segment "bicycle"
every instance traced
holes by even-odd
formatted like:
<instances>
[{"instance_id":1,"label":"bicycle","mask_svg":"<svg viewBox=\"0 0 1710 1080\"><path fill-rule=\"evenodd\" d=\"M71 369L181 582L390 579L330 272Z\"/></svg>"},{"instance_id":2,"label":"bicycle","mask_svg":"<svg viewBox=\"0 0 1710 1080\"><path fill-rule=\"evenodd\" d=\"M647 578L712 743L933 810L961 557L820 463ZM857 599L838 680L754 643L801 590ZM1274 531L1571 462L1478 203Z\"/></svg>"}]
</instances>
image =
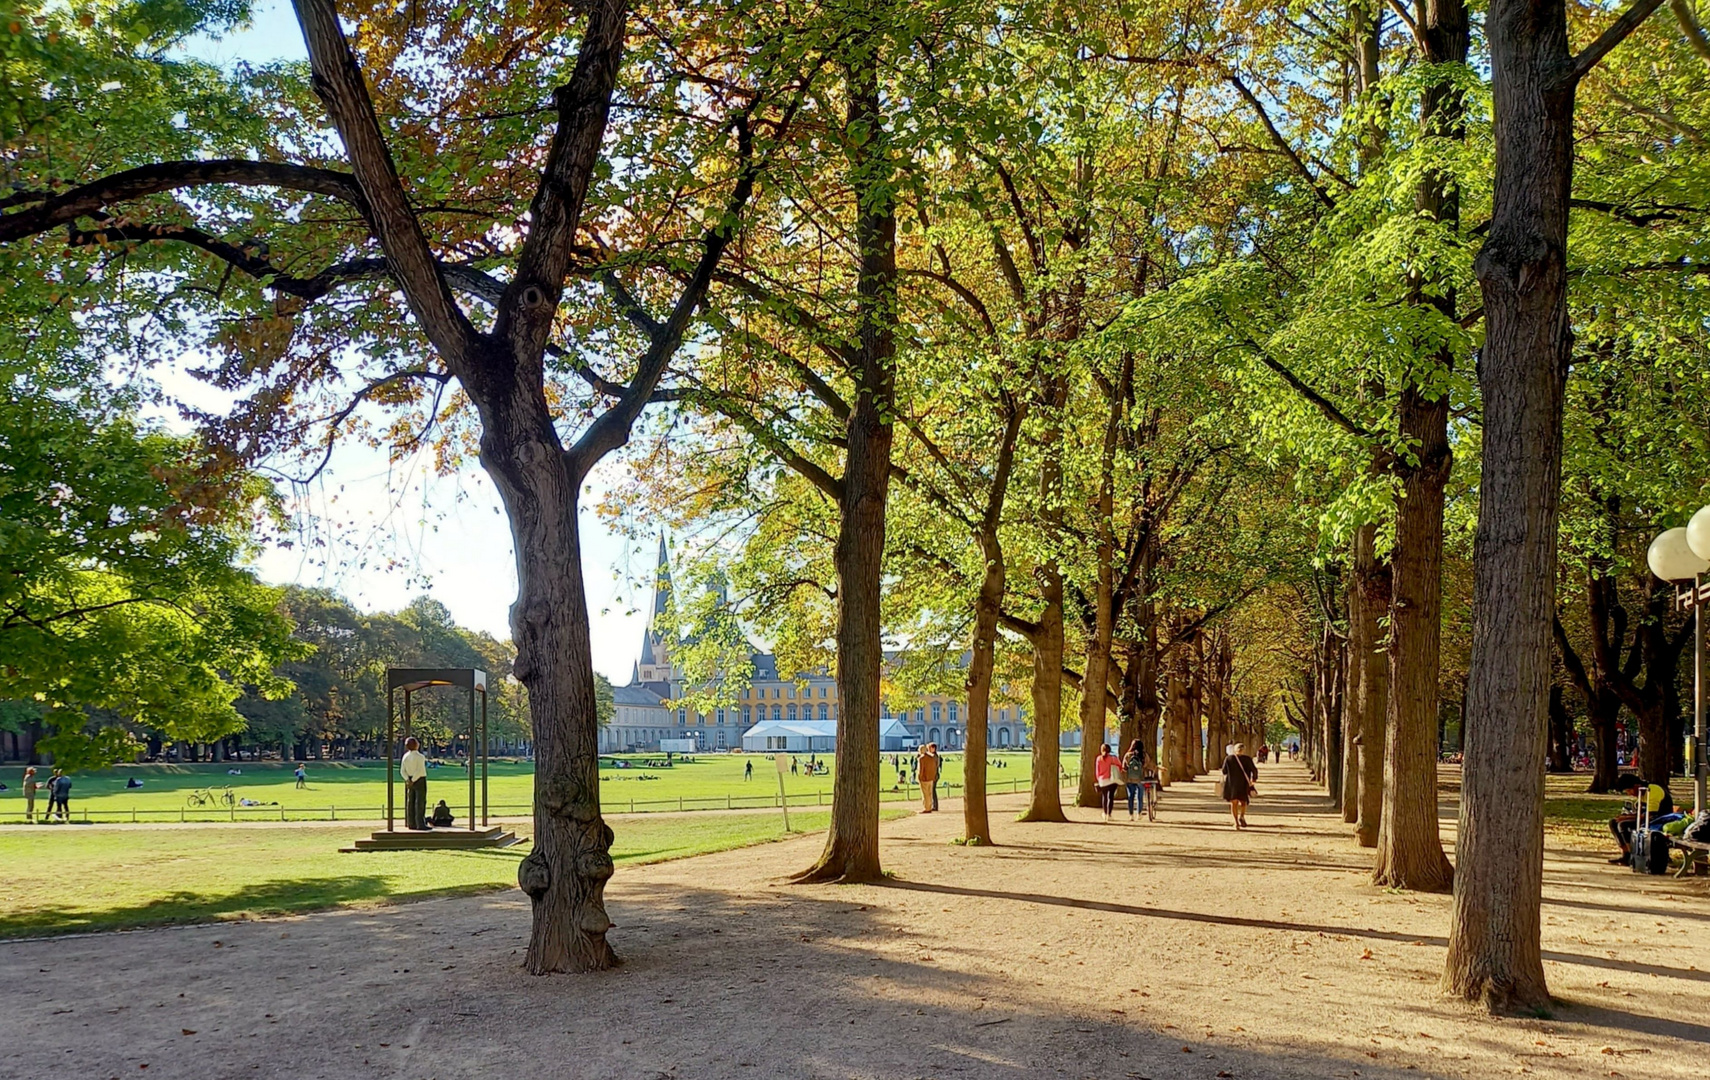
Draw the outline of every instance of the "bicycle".
<instances>
[{"instance_id":1,"label":"bicycle","mask_svg":"<svg viewBox=\"0 0 1710 1080\"><path fill-rule=\"evenodd\" d=\"M186 807L191 809L212 807L217 804L230 808L236 806L237 798L229 786L216 793L212 788L197 789L186 797Z\"/></svg>"}]
</instances>

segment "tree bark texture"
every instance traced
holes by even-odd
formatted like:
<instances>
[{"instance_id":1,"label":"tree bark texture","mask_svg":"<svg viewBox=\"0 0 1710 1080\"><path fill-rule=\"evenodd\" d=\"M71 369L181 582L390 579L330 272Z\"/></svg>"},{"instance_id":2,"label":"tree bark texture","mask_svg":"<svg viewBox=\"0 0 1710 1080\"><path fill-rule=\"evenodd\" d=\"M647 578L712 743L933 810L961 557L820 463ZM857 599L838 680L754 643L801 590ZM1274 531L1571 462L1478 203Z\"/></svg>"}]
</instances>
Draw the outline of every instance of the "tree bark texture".
<instances>
[{"instance_id":1,"label":"tree bark texture","mask_svg":"<svg viewBox=\"0 0 1710 1080\"><path fill-rule=\"evenodd\" d=\"M1354 541L1354 568L1349 575L1348 587L1349 631L1347 651L1347 684L1342 726L1340 803L1344 822L1351 825L1359 819L1360 765L1360 739L1364 701L1364 658L1370 650L1371 627L1365 618L1358 577L1358 551L1362 539L1357 532Z\"/></svg>"},{"instance_id":2,"label":"tree bark texture","mask_svg":"<svg viewBox=\"0 0 1710 1080\"><path fill-rule=\"evenodd\" d=\"M1383 808L1384 759L1387 725L1389 658L1377 617L1390 607L1390 567L1379 561L1375 548L1375 526L1367 525L1358 532L1354 570L1360 591L1360 615L1364 648L1356 659L1362 670L1359 745L1359 791L1355 835L1361 847L1376 847Z\"/></svg>"},{"instance_id":3,"label":"tree bark texture","mask_svg":"<svg viewBox=\"0 0 1710 1080\"><path fill-rule=\"evenodd\" d=\"M1067 821L1061 805L1060 760L1063 636L1063 583L1061 574L1053 562L1039 568L1038 577L1044 606L1038 631L1032 640L1033 672L1031 695L1034 724L1031 759L1032 787L1030 802L1018 821Z\"/></svg>"},{"instance_id":4,"label":"tree bark texture","mask_svg":"<svg viewBox=\"0 0 1710 1080\"><path fill-rule=\"evenodd\" d=\"M538 408L484 411L481 460L505 503L511 524L518 575L518 596L510 615L516 654L513 674L527 689L535 745L534 848L519 866L518 882L533 906L532 932L524 961L531 973L596 971L612 966L618 959L605 937L611 925L603 904L603 891L614 870L609 851L614 835L601 816L598 765L599 723L578 535L577 498L580 478L566 467L542 399Z\"/></svg>"},{"instance_id":5,"label":"tree bark texture","mask_svg":"<svg viewBox=\"0 0 1710 1080\"><path fill-rule=\"evenodd\" d=\"M1005 590L1005 564L995 536L985 552L985 572L975 605L974 630L967 684L969 710L964 760L964 839L971 843L991 844L991 840L986 791L986 766L988 723L998 621Z\"/></svg>"},{"instance_id":6,"label":"tree bark texture","mask_svg":"<svg viewBox=\"0 0 1710 1080\"><path fill-rule=\"evenodd\" d=\"M1484 300L1487 334L1479 369L1484 405L1484 436L1478 529L1475 542L1473 643L1469 669L1457 866L1444 989L1494 1010L1544 1007L1549 999L1540 955L1545 714L1551 674L1549 642L1553 617L1564 385L1572 345L1566 307L1565 253L1572 166L1574 90L1563 0L1493 0L1485 24L1492 55L1497 160L1491 227L1475 265Z\"/></svg>"}]
</instances>

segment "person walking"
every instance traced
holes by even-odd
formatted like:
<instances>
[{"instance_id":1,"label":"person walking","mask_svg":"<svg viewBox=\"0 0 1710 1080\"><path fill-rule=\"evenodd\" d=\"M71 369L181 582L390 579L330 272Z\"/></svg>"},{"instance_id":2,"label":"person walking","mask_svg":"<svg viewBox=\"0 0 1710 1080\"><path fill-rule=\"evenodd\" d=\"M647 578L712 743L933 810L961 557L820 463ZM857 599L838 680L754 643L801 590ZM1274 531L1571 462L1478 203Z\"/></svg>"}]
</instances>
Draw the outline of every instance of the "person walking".
<instances>
[{"instance_id":1,"label":"person walking","mask_svg":"<svg viewBox=\"0 0 1710 1080\"><path fill-rule=\"evenodd\" d=\"M745 781L751 781L753 774L753 763L751 759L745 763L744 774Z\"/></svg>"},{"instance_id":2,"label":"person walking","mask_svg":"<svg viewBox=\"0 0 1710 1080\"><path fill-rule=\"evenodd\" d=\"M417 739L412 737L405 740L405 751L400 762L400 774L405 782L405 826L407 830L424 831L429 828L426 820L427 764Z\"/></svg>"},{"instance_id":3,"label":"person walking","mask_svg":"<svg viewBox=\"0 0 1710 1080\"><path fill-rule=\"evenodd\" d=\"M1247 826L1246 811L1256 787L1257 769L1253 759L1244 752L1244 745L1237 743L1226 746L1226 755L1220 770L1223 777L1219 796L1230 805L1234 829L1241 830Z\"/></svg>"},{"instance_id":4,"label":"person walking","mask_svg":"<svg viewBox=\"0 0 1710 1080\"><path fill-rule=\"evenodd\" d=\"M1135 820L1145 809L1146 792L1143 785L1143 781L1145 770L1144 741L1135 738L1122 764L1126 782L1127 804L1130 821Z\"/></svg>"},{"instance_id":5,"label":"person walking","mask_svg":"<svg viewBox=\"0 0 1710 1080\"><path fill-rule=\"evenodd\" d=\"M306 788L306 768L301 762L296 766L295 773L295 789L302 790Z\"/></svg>"},{"instance_id":6,"label":"person walking","mask_svg":"<svg viewBox=\"0 0 1710 1080\"><path fill-rule=\"evenodd\" d=\"M1121 762L1113 752L1108 744L1101 744L1100 752L1095 762L1095 778L1101 799L1103 821L1108 824L1112 818L1115 797L1119 786L1124 783Z\"/></svg>"},{"instance_id":7,"label":"person walking","mask_svg":"<svg viewBox=\"0 0 1710 1080\"><path fill-rule=\"evenodd\" d=\"M25 769L22 782L23 795L25 800L25 815L26 823L33 823L34 819L36 792L40 786L35 779L36 773L36 767L30 766Z\"/></svg>"},{"instance_id":8,"label":"person walking","mask_svg":"<svg viewBox=\"0 0 1710 1080\"><path fill-rule=\"evenodd\" d=\"M937 784L940 768L940 760L935 743L929 743L922 749L918 763L918 777L923 803L923 813L937 812L938 808Z\"/></svg>"}]
</instances>

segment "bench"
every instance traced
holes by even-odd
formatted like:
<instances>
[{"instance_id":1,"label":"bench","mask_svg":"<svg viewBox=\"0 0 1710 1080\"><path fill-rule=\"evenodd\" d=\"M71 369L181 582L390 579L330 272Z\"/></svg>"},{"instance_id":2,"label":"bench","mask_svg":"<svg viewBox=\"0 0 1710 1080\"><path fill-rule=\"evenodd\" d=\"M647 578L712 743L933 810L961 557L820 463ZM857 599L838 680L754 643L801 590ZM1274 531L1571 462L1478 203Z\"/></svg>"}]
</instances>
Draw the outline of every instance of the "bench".
<instances>
[{"instance_id":1,"label":"bench","mask_svg":"<svg viewBox=\"0 0 1710 1080\"><path fill-rule=\"evenodd\" d=\"M1675 877L1684 877L1695 870L1700 875L1710 872L1710 844L1681 838L1670 837L1671 846L1680 850L1682 854L1682 864Z\"/></svg>"}]
</instances>

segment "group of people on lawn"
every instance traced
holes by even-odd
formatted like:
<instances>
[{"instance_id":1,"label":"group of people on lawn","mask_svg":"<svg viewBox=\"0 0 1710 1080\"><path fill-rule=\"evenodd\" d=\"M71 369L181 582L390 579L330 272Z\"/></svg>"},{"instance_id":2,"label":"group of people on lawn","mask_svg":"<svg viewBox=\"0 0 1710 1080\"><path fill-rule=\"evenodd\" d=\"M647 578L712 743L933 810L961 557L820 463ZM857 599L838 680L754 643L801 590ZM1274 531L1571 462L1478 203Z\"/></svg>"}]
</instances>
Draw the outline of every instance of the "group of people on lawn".
<instances>
[{"instance_id":1,"label":"group of people on lawn","mask_svg":"<svg viewBox=\"0 0 1710 1080\"><path fill-rule=\"evenodd\" d=\"M57 813L61 822L69 822L69 797L72 786L72 778L56 767L47 781L37 781L37 767L31 766L25 769L22 784L25 801L25 819L27 823L35 822L35 804L38 792L46 792L48 806L42 818L43 822L51 821Z\"/></svg>"}]
</instances>

